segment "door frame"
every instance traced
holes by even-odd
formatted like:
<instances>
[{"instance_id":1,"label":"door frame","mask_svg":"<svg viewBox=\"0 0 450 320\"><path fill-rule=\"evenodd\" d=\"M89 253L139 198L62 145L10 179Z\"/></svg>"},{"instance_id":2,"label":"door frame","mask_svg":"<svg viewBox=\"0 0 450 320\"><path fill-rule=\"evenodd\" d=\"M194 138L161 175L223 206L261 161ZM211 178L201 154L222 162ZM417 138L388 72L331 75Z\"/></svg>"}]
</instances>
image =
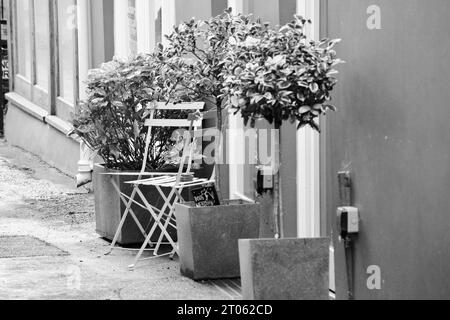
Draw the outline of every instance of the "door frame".
<instances>
[{"instance_id":1,"label":"door frame","mask_svg":"<svg viewBox=\"0 0 450 320\"><path fill-rule=\"evenodd\" d=\"M324 188L326 176L322 162L325 158L324 153L324 143L323 134L326 130L326 121L321 118L322 136L315 132L310 128L304 128L297 132L297 229L299 238L309 238L320 237L326 234L326 219L324 202ZM309 37L315 40L321 40L323 33L322 27L323 15L323 10L324 4L322 0L297 0L297 14L301 15L312 20L312 26L308 28L307 32Z\"/></svg>"},{"instance_id":2,"label":"door frame","mask_svg":"<svg viewBox=\"0 0 450 320\"><path fill-rule=\"evenodd\" d=\"M330 236L332 228L329 224L328 212L328 194L327 187L329 174L328 169L327 159L328 149L327 137L328 133L328 122L327 117L322 117L321 121L321 125L322 133L320 139L320 170L321 174L320 181L320 193L321 227L321 232L323 236ZM320 38L326 38L329 36L328 27L328 0L320 0Z\"/></svg>"}]
</instances>

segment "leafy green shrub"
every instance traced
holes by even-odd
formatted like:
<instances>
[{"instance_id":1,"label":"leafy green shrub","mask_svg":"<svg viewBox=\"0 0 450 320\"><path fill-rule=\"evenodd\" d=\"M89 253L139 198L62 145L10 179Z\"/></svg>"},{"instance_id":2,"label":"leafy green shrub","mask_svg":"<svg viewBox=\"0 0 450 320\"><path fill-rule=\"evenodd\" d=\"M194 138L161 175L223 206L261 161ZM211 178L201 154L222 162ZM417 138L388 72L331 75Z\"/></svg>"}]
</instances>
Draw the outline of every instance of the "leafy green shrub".
<instances>
[{"instance_id":1,"label":"leafy green shrub","mask_svg":"<svg viewBox=\"0 0 450 320\"><path fill-rule=\"evenodd\" d=\"M175 27L173 32L167 36L167 46L160 49L160 58L164 65L164 73L176 81L176 88L200 96L207 104L210 110L217 110L217 118L216 125L218 130L223 130L224 125L223 112L228 106L222 101L221 95L224 83L223 73L225 65L225 58L231 49L231 43L238 41L244 41L250 36L256 37L270 26L253 22L250 15L233 15L231 9L227 9L224 13L205 21L192 19ZM219 196L221 196L220 184L220 166L216 166L216 183ZM220 141L216 141L216 150L221 150Z\"/></svg>"},{"instance_id":2,"label":"leafy green shrub","mask_svg":"<svg viewBox=\"0 0 450 320\"><path fill-rule=\"evenodd\" d=\"M140 55L129 61L115 60L105 64L90 73L87 85L88 96L86 101L78 108L73 120L74 131L90 148L101 156L108 168L122 170L140 170L144 159L145 147L145 140L147 129L144 124L150 113L145 106L154 101L168 101L169 96L179 101L198 101L196 94L188 93L180 89L174 91L175 83L161 71L162 65L160 59L153 55ZM174 129L166 128L154 128L151 138L148 170L161 169L165 164L165 157L175 142L171 140ZM177 111L158 111L155 117L168 118L186 118L188 113Z\"/></svg>"},{"instance_id":3,"label":"leafy green shrub","mask_svg":"<svg viewBox=\"0 0 450 320\"><path fill-rule=\"evenodd\" d=\"M250 122L253 127L258 119L263 118L274 124L279 128L282 122L288 120L292 122L298 121L300 128L308 125L318 131L320 130L315 119L328 110L335 110L335 107L328 103L331 98L330 94L338 80L333 76L338 72L333 68L343 61L336 58L336 53L333 48L340 40L324 40L320 42L308 40L305 31L308 20L296 15L294 21L278 29L274 28L259 28L264 31L256 37L250 37L243 41L237 40L230 49L225 60L227 66L223 70L222 76L224 80L221 98L226 98L228 102L236 111L240 111L245 123Z\"/></svg>"},{"instance_id":4,"label":"leafy green shrub","mask_svg":"<svg viewBox=\"0 0 450 320\"><path fill-rule=\"evenodd\" d=\"M334 106L328 103L331 99L331 92L337 83L335 66L342 62L336 55L334 47L340 40L325 40L318 42L307 39L305 28L310 21L296 15L294 21L280 28L259 27L260 32L255 36L244 39L234 39L224 60L224 67L221 76L224 81L221 96L232 108L241 113L245 123L255 127L257 119L265 119L279 129L284 121L298 122L298 128L309 126L320 132L320 128L316 119L329 110L337 110ZM277 163L274 179L274 216L276 237L282 237L283 207L280 193L281 177ZM282 150L281 137L276 147L276 152L281 154Z\"/></svg>"},{"instance_id":5,"label":"leafy green shrub","mask_svg":"<svg viewBox=\"0 0 450 320\"><path fill-rule=\"evenodd\" d=\"M175 27L173 32L167 36L167 45L162 51L164 63L166 67L165 71L178 80L179 87L186 89L208 98L219 99L214 102L219 111L223 106L219 98L223 87L223 77L224 59L229 52L232 42L237 40L244 41L251 36L256 36L268 27L251 21L251 16L239 14L234 16L229 8L222 14L205 21L192 19Z\"/></svg>"}]
</instances>

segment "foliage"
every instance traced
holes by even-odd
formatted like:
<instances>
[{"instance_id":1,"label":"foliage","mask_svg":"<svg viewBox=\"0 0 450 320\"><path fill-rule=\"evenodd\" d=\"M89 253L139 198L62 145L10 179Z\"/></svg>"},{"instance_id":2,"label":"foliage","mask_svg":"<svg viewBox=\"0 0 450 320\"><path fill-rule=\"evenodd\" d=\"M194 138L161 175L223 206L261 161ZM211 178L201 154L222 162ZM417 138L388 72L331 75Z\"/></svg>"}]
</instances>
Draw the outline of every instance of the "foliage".
<instances>
[{"instance_id":1,"label":"foliage","mask_svg":"<svg viewBox=\"0 0 450 320\"><path fill-rule=\"evenodd\" d=\"M232 42L231 39L238 39L243 41L250 36L255 36L260 33L263 26L253 23L249 16L241 15L233 15L230 8L222 14L205 21L192 19L175 27L173 33L167 36L168 44L165 48L161 48L161 57L166 67L165 72L170 73L173 78L177 79L177 83L180 88L189 90L203 96L204 99L212 99L218 109L222 108L222 101L214 101L221 93L223 85L222 73L224 66L224 57L228 54Z\"/></svg>"},{"instance_id":2,"label":"foliage","mask_svg":"<svg viewBox=\"0 0 450 320\"><path fill-rule=\"evenodd\" d=\"M164 49L161 45L159 55L164 65L164 73L176 80L176 88L187 91L202 97L207 104L209 111L216 110L217 114L216 126L219 131L224 128L223 111L228 106L223 103L221 96L224 80L222 75L225 67L225 58L235 40L244 41L251 36L256 37L269 26L252 22L251 17L240 14L235 16L229 8L222 14L205 21L193 19L175 27L173 33L167 36L168 44ZM220 198L221 196L220 184L221 179L220 166L216 166L216 186ZM221 150L220 141L216 141L216 150Z\"/></svg>"},{"instance_id":3,"label":"foliage","mask_svg":"<svg viewBox=\"0 0 450 320\"><path fill-rule=\"evenodd\" d=\"M256 35L241 39L237 38L230 42L230 48L224 59L224 67L220 76L223 80L223 84L220 97L243 117L246 126L249 122L253 128L258 119L265 119L279 129L284 121L298 122L298 128L309 126L318 131L321 130L316 119L329 110L337 110L328 102L332 99L330 93L338 81L334 76L338 72L333 68L341 62L333 48L340 40L334 40L330 41L326 39L319 42L308 40L305 29L310 22L300 16L295 16L294 21L279 28L271 28L258 22L260 26ZM274 177L274 205L273 209L275 225L275 237L283 237L283 202L280 194L281 176L278 170ZM280 141L276 144L277 152L281 153L282 145Z\"/></svg>"},{"instance_id":4,"label":"foliage","mask_svg":"<svg viewBox=\"0 0 450 320\"><path fill-rule=\"evenodd\" d=\"M175 94L178 101L192 101L199 98L194 95L178 89L174 94L174 82L160 71L162 67L160 59L153 55L140 55L129 61L121 61L116 59L103 65L98 69L91 71L87 84L88 97L77 110L73 120L74 132L94 151L102 157L107 167L111 169L128 170L140 170L144 159L145 147L145 140L147 129L144 124L150 112L145 106L154 101L166 101ZM174 143L171 139L173 130L168 128L154 128L151 138L148 170L160 169L165 163L165 155ZM187 113L176 111L158 111L155 117L170 118L187 118Z\"/></svg>"},{"instance_id":5,"label":"foliage","mask_svg":"<svg viewBox=\"0 0 450 320\"><path fill-rule=\"evenodd\" d=\"M264 30L256 36L245 39L236 39L225 58L225 67L221 75L224 81L221 97L227 100L230 105L238 112L240 111L245 122L254 126L257 119L264 118L279 127L283 121L299 122L299 128L309 125L316 130L321 131L315 119L329 110L337 109L328 103L331 98L330 93L338 81L334 76L338 72L333 68L343 61L336 57L336 52L333 48L340 40L323 40L319 42L308 40L305 31L308 21L300 16L296 16L294 21L280 28L269 28L261 26L258 30Z\"/></svg>"}]
</instances>

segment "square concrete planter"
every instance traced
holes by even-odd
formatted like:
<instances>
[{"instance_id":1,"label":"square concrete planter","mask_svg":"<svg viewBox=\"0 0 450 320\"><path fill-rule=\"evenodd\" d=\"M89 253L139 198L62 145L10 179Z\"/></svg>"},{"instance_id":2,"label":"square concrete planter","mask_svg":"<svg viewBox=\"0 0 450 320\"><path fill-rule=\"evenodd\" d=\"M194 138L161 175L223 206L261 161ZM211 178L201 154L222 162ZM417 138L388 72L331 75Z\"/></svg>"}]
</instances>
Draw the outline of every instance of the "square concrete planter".
<instances>
[{"instance_id":1,"label":"square concrete planter","mask_svg":"<svg viewBox=\"0 0 450 320\"><path fill-rule=\"evenodd\" d=\"M95 197L96 232L102 237L108 240L112 241L124 212L127 206L121 201L118 193L113 186L112 182L113 180L123 193L131 196L133 186L125 183L138 179L138 173L134 176L120 176L108 175L108 173L115 172L107 169L99 164L94 167L93 181ZM126 220L118 241L118 245L138 245L143 243L145 239L130 214ZM144 228L148 227L147 232L151 228L153 220L149 212L137 205L133 204L132 208L134 212ZM161 207L164 203L157 190L151 186L142 186L141 190L148 198L150 203ZM177 234L175 228L169 227L169 234L176 240ZM151 240L157 242L160 234L159 228Z\"/></svg>"},{"instance_id":2,"label":"square concrete planter","mask_svg":"<svg viewBox=\"0 0 450 320\"><path fill-rule=\"evenodd\" d=\"M238 240L248 238L259 238L259 230L260 205L239 201L227 201L224 205L212 207L198 208L193 204L177 204L175 212L178 230L180 266L182 275L197 281L219 279L238 278L240 274Z\"/></svg>"},{"instance_id":3,"label":"square concrete planter","mask_svg":"<svg viewBox=\"0 0 450 320\"><path fill-rule=\"evenodd\" d=\"M244 300L329 300L329 256L330 240L326 238L318 238L316 239L283 239L239 240L239 246L242 286Z\"/></svg>"}]
</instances>

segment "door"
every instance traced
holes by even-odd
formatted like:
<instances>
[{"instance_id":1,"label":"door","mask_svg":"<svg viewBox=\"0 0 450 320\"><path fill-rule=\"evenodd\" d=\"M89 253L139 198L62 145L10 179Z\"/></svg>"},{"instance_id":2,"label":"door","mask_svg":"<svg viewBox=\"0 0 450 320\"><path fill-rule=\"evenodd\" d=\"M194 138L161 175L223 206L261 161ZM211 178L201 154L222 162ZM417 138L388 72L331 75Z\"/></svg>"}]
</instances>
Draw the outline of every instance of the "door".
<instances>
[{"instance_id":1,"label":"door","mask_svg":"<svg viewBox=\"0 0 450 320\"><path fill-rule=\"evenodd\" d=\"M450 36L450 2L446 0L330 0L324 2L329 38L343 38L337 53L348 63L341 66L340 82L334 94L334 101L340 111L328 117L325 137L326 160L323 165L326 172L326 208L329 228L333 231L336 263L337 298L346 298L347 289L346 268L343 244L337 240L336 209L340 205L337 173L343 170L350 171L353 179L354 204L361 210L361 231L354 248L354 294L356 299L385 299L450 298L450 154Z\"/></svg>"}]
</instances>

